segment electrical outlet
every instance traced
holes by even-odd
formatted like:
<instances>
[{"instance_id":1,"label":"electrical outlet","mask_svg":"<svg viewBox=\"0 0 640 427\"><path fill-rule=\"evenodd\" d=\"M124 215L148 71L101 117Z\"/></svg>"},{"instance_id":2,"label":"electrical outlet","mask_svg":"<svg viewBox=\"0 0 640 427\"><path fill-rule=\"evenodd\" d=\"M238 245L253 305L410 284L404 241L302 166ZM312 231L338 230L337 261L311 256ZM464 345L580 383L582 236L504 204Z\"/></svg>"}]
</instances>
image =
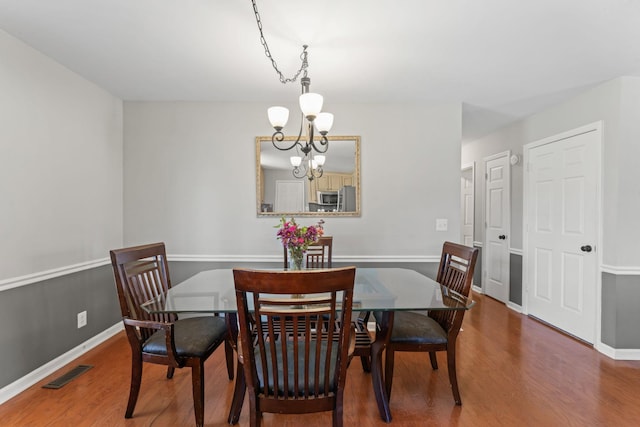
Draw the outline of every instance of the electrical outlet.
<instances>
[{"instance_id":1,"label":"electrical outlet","mask_svg":"<svg viewBox=\"0 0 640 427\"><path fill-rule=\"evenodd\" d=\"M445 217L445 219L436 219L436 231L447 231L448 229L448 221Z\"/></svg>"},{"instance_id":2,"label":"electrical outlet","mask_svg":"<svg viewBox=\"0 0 640 427\"><path fill-rule=\"evenodd\" d=\"M83 327L87 325L87 311L83 311L77 314L77 328L79 328Z\"/></svg>"}]
</instances>

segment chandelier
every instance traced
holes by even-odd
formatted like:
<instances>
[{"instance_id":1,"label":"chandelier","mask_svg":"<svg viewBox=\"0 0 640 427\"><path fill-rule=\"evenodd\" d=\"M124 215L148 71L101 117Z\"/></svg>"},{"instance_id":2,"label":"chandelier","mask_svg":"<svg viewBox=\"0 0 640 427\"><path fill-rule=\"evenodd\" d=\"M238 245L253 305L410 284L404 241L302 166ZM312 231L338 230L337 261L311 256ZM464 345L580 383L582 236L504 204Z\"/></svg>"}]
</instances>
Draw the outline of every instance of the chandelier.
<instances>
[{"instance_id":1,"label":"chandelier","mask_svg":"<svg viewBox=\"0 0 640 427\"><path fill-rule=\"evenodd\" d=\"M303 45L303 50L300 56L301 66L292 78L286 78L278 68L276 63L271 54L262 30L262 24L255 0L252 0L256 21L260 34L260 40L266 55L270 60L279 77L280 82L284 84L295 82L302 73L300 80L301 86L301 94L299 98L299 104L301 111L301 120L299 133L295 141L289 145L279 145L286 139L282 130L288 121L289 115L289 110L281 106L273 106L268 109L268 118L275 131L272 136L272 143L275 148L282 151L295 149L298 155L289 157L293 169L293 176L301 179L306 177L311 181L322 176L323 172L322 166L324 165L326 158L323 154L328 151L328 142L327 135L333 124L333 113L322 112L323 96L309 91L310 81L307 70L308 66L308 55L307 51L308 45ZM316 130L320 135L315 135ZM319 154L314 156L314 151Z\"/></svg>"}]
</instances>

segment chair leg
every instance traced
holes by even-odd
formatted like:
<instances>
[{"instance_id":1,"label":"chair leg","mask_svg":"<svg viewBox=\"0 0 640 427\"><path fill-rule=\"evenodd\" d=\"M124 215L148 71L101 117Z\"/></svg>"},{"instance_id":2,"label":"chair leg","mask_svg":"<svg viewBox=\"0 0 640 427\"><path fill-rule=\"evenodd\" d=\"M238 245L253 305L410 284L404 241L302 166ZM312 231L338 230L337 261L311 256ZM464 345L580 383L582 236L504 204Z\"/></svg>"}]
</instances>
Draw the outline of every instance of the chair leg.
<instances>
[{"instance_id":1,"label":"chair leg","mask_svg":"<svg viewBox=\"0 0 640 427\"><path fill-rule=\"evenodd\" d=\"M175 368L172 366L168 366L167 371L167 376L166 374L167 379L172 379L175 371Z\"/></svg>"},{"instance_id":2,"label":"chair leg","mask_svg":"<svg viewBox=\"0 0 640 427\"><path fill-rule=\"evenodd\" d=\"M452 347L447 350L448 372L451 386L454 398L456 405L461 405L461 399L458 386L457 379L456 370L455 351L455 347Z\"/></svg>"},{"instance_id":3,"label":"chair leg","mask_svg":"<svg viewBox=\"0 0 640 427\"><path fill-rule=\"evenodd\" d=\"M251 392L249 396L250 406L250 427L260 427L261 423L261 414L258 405L257 397Z\"/></svg>"},{"instance_id":4,"label":"chair leg","mask_svg":"<svg viewBox=\"0 0 640 427\"><path fill-rule=\"evenodd\" d=\"M368 356L360 356L362 367L364 372L368 372L367 373L371 371L371 366L370 357Z\"/></svg>"},{"instance_id":5,"label":"chair leg","mask_svg":"<svg viewBox=\"0 0 640 427\"><path fill-rule=\"evenodd\" d=\"M385 389L382 368L382 353L384 349L384 342L377 340L372 343L371 352L371 366L372 382L377 405L382 420L388 423L391 422L392 418L389 407L388 399Z\"/></svg>"},{"instance_id":6,"label":"chair leg","mask_svg":"<svg viewBox=\"0 0 640 427\"><path fill-rule=\"evenodd\" d=\"M228 423L234 425L238 423L241 412L246 391L246 383L244 373L244 369L242 364L238 362L237 365L236 380L232 402L228 418Z\"/></svg>"},{"instance_id":7,"label":"chair leg","mask_svg":"<svg viewBox=\"0 0 640 427\"><path fill-rule=\"evenodd\" d=\"M129 397L127 407L125 414L125 418L131 418L133 414L137 401L140 389L142 376L143 366L142 360L140 356L132 356L132 361L131 380Z\"/></svg>"},{"instance_id":8,"label":"chair leg","mask_svg":"<svg viewBox=\"0 0 640 427\"><path fill-rule=\"evenodd\" d=\"M385 387L387 395L387 399L390 401L391 390L392 386L394 369L394 353L393 347L387 346L385 358Z\"/></svg>"},{"instance_id":9,"label":"chair leg","mask_svg":"<svg viewBox=\"0 0 640 427\"><path fill-rule=\"evenodd\" d=\"M226 363L228 375L229 380L233 380L234 376L234 360L235 356L233 348L229 339L225 339L225 351Z\"/></svg>"},{"instance_id":10,"label":"chair leg","mask_svg":"<svg viewBox=\"0 0 640 427\"><path fill-rule=\"evenodd\" d=\"M194 406L194 410L197 427L202 427L204 424L204 370L203 361L200 359L192 368L192 387Z\"/></svg>"},{"instance_id":11,"label":"chair leg","mask_svg":"<svg viewBox=\"0 0 640 427\"><path fill-rule=\"evenodd\" d=\"M340 396L336 396L336 405L333 411L332 415L333 427L343 427L343 392L340 392Z\"/></svg>"},{"instance_id":12,"label":"chair leg","mask_svg":"<svg viewBox=\"0 0 640 427\"><path fill-rule=\"evenodd\" d=\"M430 352L429 351L429 356L431 364L433 370L437 370L438 369L438 365L436 356L436 352L432 352L434 351Z\"/></svg>"}]
</instances>

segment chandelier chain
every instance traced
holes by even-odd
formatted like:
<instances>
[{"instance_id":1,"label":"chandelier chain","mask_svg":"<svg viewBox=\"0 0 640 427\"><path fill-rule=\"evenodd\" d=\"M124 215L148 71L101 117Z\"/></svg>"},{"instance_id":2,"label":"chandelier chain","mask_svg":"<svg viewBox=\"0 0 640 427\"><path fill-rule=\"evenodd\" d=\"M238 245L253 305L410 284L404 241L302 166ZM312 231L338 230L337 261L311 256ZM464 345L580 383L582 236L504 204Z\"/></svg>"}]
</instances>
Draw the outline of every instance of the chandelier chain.
<instances>
[{"instance_id":1,"label":"chandelier chain","mask_svg":"<svg viewBox=\"0 0 640 427\"><path fill-rule=\"evenodd\" d=\"M260 33L260 41L264 49L266 57L271 61L273 67L279 76L280 82L284 84L294 82L297 80L301 73L304 73L303 77L307 76L308 61L307 58L307 45L303 45L303 50L300 56L302 62L300 67L293 77L289 78L285 77L278 67L276 62L272 56L266 40L264 36L262 22L257 7L256 0L252 0L253 7L257 25Z\"/></svg>"}]
</instances>

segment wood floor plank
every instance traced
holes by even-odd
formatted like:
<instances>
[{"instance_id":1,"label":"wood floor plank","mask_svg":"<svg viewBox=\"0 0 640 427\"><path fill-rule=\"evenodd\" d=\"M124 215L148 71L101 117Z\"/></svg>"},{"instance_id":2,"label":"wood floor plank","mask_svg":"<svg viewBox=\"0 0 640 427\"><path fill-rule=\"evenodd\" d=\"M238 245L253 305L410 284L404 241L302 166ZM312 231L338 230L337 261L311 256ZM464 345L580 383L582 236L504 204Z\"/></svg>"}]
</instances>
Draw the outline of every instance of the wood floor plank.
<instances>
[{"instance_id":1,"label":"wood floor plank","mask_svg":"<svg viewBox=\"0 0 640 427\"><path fill-rule=\"evenodd\" d=\"M474 295L477 304L466 316L458 342L458 377L463 405L455 406L449 384L444 353L438 356L440 370L431 370L427 353L396 353L396 366L391 400L392 426L635 426L640 418L640 361L613 361L591 348L536 321L506 308L503 304L484 296ZM132 419L123 419L129 389L130 351L125 335L121 333L81 357L68 366L0 406L0 426L92 426L101 427L192 426L194 422L191 391L190 369L177 370L173 380L166 380L164 367L145 364L139 400ZM386 425L379 417L372 391L370 374L363 373L359 360L355 360L348 372L344 414L345 425L372 426ZM225 426L234 384L227 379L223 351L217 351L205 364L205 422L206 426ZM331 424L331 413L308 415L264 415L263 426L326 426ZM89 364L95 366L57 391L40 387L78 364ZM248 411L245 406L240 421L241 426L248 426Z\"/></svg>"}]
</instances>

